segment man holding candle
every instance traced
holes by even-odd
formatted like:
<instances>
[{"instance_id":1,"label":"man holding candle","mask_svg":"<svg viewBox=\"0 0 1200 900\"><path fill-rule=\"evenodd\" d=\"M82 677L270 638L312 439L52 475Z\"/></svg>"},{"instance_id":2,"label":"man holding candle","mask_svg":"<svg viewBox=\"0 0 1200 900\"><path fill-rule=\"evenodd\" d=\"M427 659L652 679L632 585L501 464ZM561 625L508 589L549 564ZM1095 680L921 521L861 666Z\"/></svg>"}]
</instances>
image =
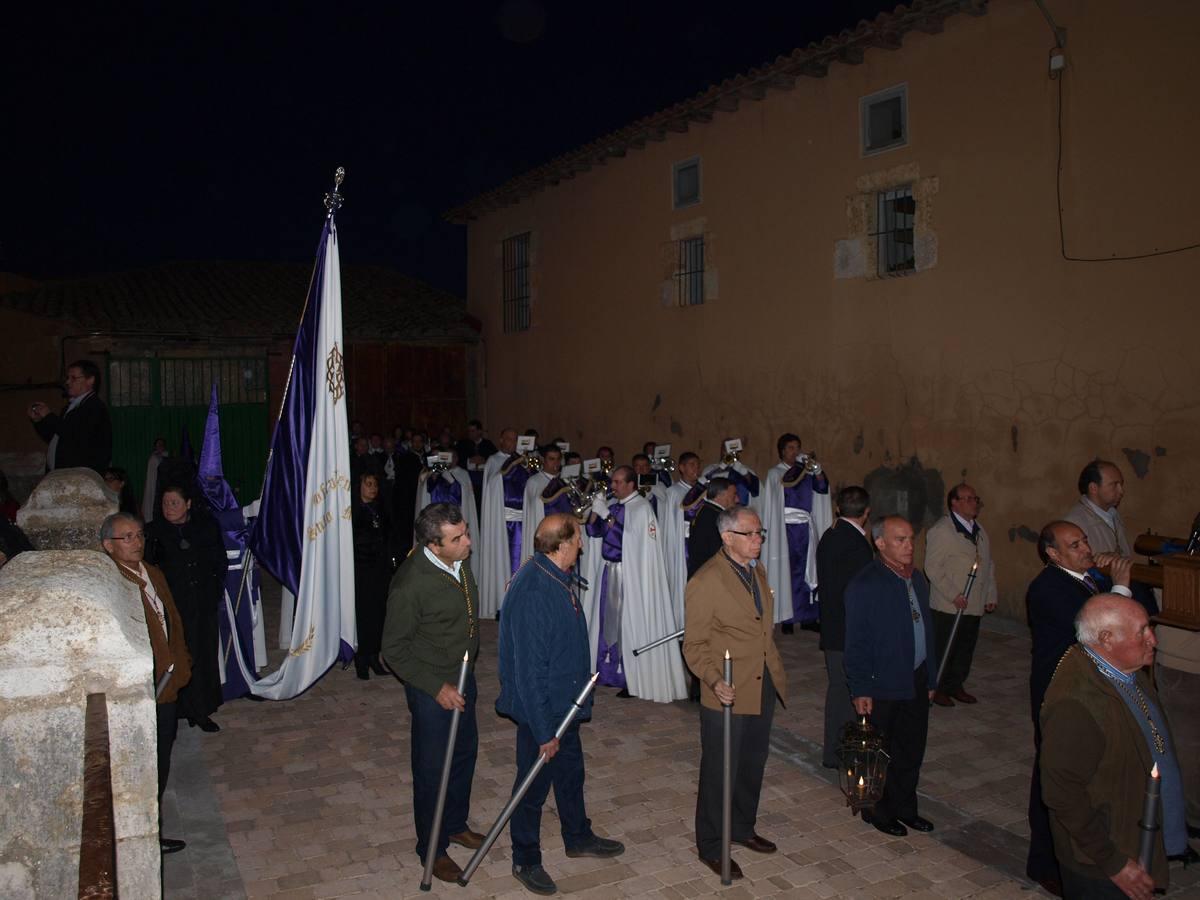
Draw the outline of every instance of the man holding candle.
<instances>
[{"instance_id":1,"label":"man holding candle","mask_svg":"<svg viewBox=\"0 0 1200 900\"><path fill-rule=\"evenodd\" d=\"M1172 737L1155 690L1143 668L1153 664L1156 640L1143 606L1122 596L1104 593L1088 600L1076 618L1078 645L1069 649L1058 665L1041 707L1041 781L1066 897L1127 897L1149 900L1154 888L1167 888L1167 858L1188 853L1182 784ZM1138 862L1143 818L1149 812L1149 829L1162 829L1151 840L1148 860ZM1147 782L1154 765L1161 779ZM1147 791L1160 797L1145 803Z\"/></svg>"},{"instance_id":2,"label":"man holding candle","mask_svg":"<svg viewBox=\"0 0 1200 900\"><path fill-rule=\"evenodd\" d=\"M982 615L996 608L997 590L989 537L976 520L982 502L973 487L963 483L952 488L947 495L948 514L929 529L926 540L925 572L930 584L930 603L935 637L936 659L946 658L945 669L933 695L933 703L945 707L953 707L956 701L967 704L976 704L977 698L965 690L965 682L969 674L978 637ZM949 642L953 630L955 640Z\"/></svg>"},{"instance_id":3,"label":"man holding candle","mask_svg":"<svg viewBox=\"0 0 1200 900\"><path fill-rule=\"evenodd\" d=\"M579 723L591 718L592 700L590 694L560 740L554 738L556 728L591 675L588 627L579 599L580 582L573 571L581 550L581 528L572 515L553 514L542 520L535 531L534 556L520 569L505 595L499 638L500 695L496 703L497 712L517 722L516 775L518 785L542 753L549 759L516 809L511 820L514 877L533 893L552 894L558 888L542 866L540 843L541 809L552 784L567 857L613 857L625 852L622 843L596 836L586 815L583 792L585 773Z\"/></svg>"},{"instance_id":4,"label":"man holding candle","mask_svg":"<svg viewBox=\"0 0 1200 900\"><path fill-rule=\"evenodd\" d=\"M732 842L759 853L774 853L777 845L756 833L755 826L776 696L784 703L787 677L774 641L773 597L763 567L757 564L764 538L758 514L736 504L720 512L717 523L723 546L686 584L684 655L689 667L701 682L701 760L695 826L697 851L702 862L715 873L721 875L722 774L723 762L723 705L732 704ZM725 651L729 651L736 688L724 678ZM731 862L731 877L735 880L743 877L739 865Z\"/></svg>"},{"instance_id":5,"label":"man holding candle","mask_svg":"<svg viewBox=\"0 0 1200 900\"><path fill-rule=\"evenodd\" d=\"M850 581L845 592L846 622L844 668L857 715L872 716L872 723L884 733L884 748L891 759L882 797L872 811L862 810L863 820L885 834L903 837L909 828L922 832L933 831L933 824L918 814L917 788L927 740L929 707L936 670L933 629L929 613L929 585L920 571L913 568L913 526L901 516L889 516L872 524L872 534L879 556Z\"/></svg>"},{"instance_id":6,"label":"man holding candle","mask_svg":"<svg viewBox=\"0 0 1200 900\"><path fill-rule=\"evenodd\" d=\"M468 561L472 540L460 506L438 502L423 509L414 523L418 547L408 556L391 581L381 655L404 684L411 721L411 758L418 857L424 862L427 852L435 853L433 875L443 881L456 882L462 870L446 853L450 841L473 850L482 845L483 835L468 829L471 789L478 748L478 734L475 712L477 690L473 669L479 653L478 590ZM442 824L438 835L430 835L453 713L457 708L460 716ZM455 687L465 652L471 668L463 694Z\"/></svg>"}]
</instances>

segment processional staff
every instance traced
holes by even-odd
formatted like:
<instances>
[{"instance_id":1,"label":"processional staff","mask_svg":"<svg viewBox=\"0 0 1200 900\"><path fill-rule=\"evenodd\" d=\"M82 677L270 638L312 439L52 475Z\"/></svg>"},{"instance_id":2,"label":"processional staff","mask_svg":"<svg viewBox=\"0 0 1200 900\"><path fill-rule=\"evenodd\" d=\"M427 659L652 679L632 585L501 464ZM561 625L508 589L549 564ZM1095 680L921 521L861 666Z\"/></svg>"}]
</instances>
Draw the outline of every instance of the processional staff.
<instances>
[{"instance_id":1,"label":"processional staff","mask_svg":"<svg viewBox=\"0 0 1200 900\"><path fill-rule=\"evenodd\" d=\"M732 704L723 704L723 764L721 862L721 885L728 885L732 883L731 866L732 774L731 768L732 748ZM733 672L730 652L726 648L724 656L723 679L728 686L733 687Z\"/></svg>"},{"instance_id":2,"label":"processional staff","mask_svg":"<svg viewBox=\"0 0 1200 900\"><path fill-rule=\"evenodd\" d=\"M452 713L447 744L430 834L431 845L427 850L422 880L419 887L423 891L431 890L432 872L442 824L458 728L461 714L461 709L455 707ZM457 685L458 695L465 695L469 664L469 652L464 652Z\"/></svg>"},{"instance_id":3,"label":"processional staff","mask_svg":"<svg viewBox=\"0 0 1200 900\"><path fill-rule=\"evenodd\" d=\"M942 677L957 634L961 618L965 609L965 603L963 607L957 608L954 621L937 672L935 684L935 689L940 689ZM969 573L963 592L964 600L968 600L976 578L979 563L977 558Z\"/></svg>"}]
</instances>

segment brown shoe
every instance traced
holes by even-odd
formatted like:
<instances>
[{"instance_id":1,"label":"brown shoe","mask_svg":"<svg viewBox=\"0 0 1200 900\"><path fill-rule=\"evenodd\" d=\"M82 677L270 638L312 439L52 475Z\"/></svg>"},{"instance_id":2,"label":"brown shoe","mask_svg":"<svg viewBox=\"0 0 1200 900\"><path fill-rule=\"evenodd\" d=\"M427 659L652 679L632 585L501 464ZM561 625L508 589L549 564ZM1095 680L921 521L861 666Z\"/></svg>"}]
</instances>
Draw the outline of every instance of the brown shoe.
<instances>
[{"instance_id":1,"label":"brown shoe","mask_svg":"<svg viewBox=\"0 0 1200 900\"><path fill-rule=\"evenodd\" d=\"M711 859L700 857L700 861L704 864L719 877L721 876L721 861L719 857ZM730 875L731 881L738 880L743 878L743 874L737 861L730 859Z\"/></svg>"},{"instance_id":2,"label":"brown shoe","mask_svg":"<svg viewBox=\"0 0 1200 900\"><path fill-rule=\"evenodd\" d=\"M756 853L769 854L775 853L778 850L776 844L755 833L749 838L745 840L735 840L731 843L739 844Z\"/></svg>"},{"instance_id":3,"label":"brown shoe","mask_svg":"<svg viewBox=\"0 0 1200 900\"><path fill-rule=\"evenodd\" d=\"M452 883L456 883L462 875L462 870L447 854L436 858L432 870L433 876L442 881Z\"/></svg>"},{"instance_id":4,"label":"brown shoe","mask_svg":"<svg viewBox=\"0 0 1200 900\"><path fill-rule=\"evenodd\" d=\"M459 845L471 850L476 850L481 847L485 839L485 835L473 831L469 829L457 834L450 835L448 839L450 843Z\"/></svg>"},{"instance_id":5,"label":"brown shoe","mask_svg":"<svg viewBox=\"0 0 1200 900\"><path fill-rule=\"evenodd\" d=\"M951 707L955 706L954 700L949 696L939 691L935 691L931 699L931 702L939 706L946 707Z\"/></svg>"},{"instance_id":6,"label":"brown shoe","mask_svg":"<svg viewBox=\"0 0 1200 900\"><path fill-rule=\"evenodd\" d=\"M977 698L961 688L951 695L953 699L966 704L974 704L978 702Z\"/></svg>"}]
</instances>

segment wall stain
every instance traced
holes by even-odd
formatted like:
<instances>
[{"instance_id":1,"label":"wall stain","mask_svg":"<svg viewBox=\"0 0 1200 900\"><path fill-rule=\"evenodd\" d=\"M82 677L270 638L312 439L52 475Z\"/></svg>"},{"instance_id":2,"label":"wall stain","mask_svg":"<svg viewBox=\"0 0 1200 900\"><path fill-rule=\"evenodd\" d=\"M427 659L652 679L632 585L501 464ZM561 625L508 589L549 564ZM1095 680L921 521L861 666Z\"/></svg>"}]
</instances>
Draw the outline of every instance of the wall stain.
<instances>
[{"instance_id":1,"label":"wall stain","mask_svg":"<svg viewBox=\"0 0 1200 900\"><path fill-rule=\"evenodd\" d=\"M678 421L671 417L669 429L674 436L682 437L684 433L682 426Z\"/></svg>"},{"instance_id":2,"label":"wall stain","mask_svg":"<svg viewBox=\"0 0 1200 900\"><path fill-rule=\"evenodd\" d=\"M863 484L870 495L872 512L877 516L899 515L911 522L917 531L937 520L942 514L942 500L946 492L943 476L937 469L925 469L916 456L897 467L880 466L866 475Z\"/></svg>"},{"instance_id":3,"label":"wall stain","mask_svg":"<svg viewBox=\"0 0 1200 900\"><path fill-rule=\"evenodd\" d=\"M1010 431L1012 448L1014 453L1018 451L1019 437L1019 430L1017 425L1013 424Z\"/></svg>"},{"instance_id":4,"label":"wall stain","mask_svg":"<svg viewBox=\"0 0 1200 900\"><path fill-rule=\"evenodd\" d=\"M857 455L861 453L864 447L865 441L861 427L853 442L852 449L854 454Z\"/></svg>"},{"instance_id":5,"label":"wall stain","mask_svg":"<svg viewBox=\"0 0 1200 900\"><path fill-rule=\"evenodd\" d=\"M1144 479L1149 472L1150 456L1140 449L1130 448L1122 448L1123 453L1129 462L1134 471L1135 475L1140 479Z\"/></svg>"},{"instance_id":6,"label":"wall stain","mask_svg":"<svg viewBox=\"0 0 1200 900\"><path fill-rule=\"evenodd\" d=\"M1167 451L1165 447L1159 446L1154 447L1154 455L1157 457L1162 457L1166 455Z\"/></svg>"},{"instance_id":7,"label":"wall stain","mask_svg":"<svg viewBox=\"0 0 1200 900\"><path fill-rule=\"evenodd\" d=\"M656 394L651 408L652 413L658 409L661 404L662 400L661 394Z\"/></svg>"},{"instance_id":8,"label":"wall stain","mask_svg":"<svg viewBox=\"0 0 1200 900\"><path fill-rule=\"evenodd\" d=\"M1013 527L1008 530L1008 535L1010 542L1014 542L1018 537L1032 543L1036 543L1040 534L1024 525Z\"/></svg>"}]
</instances>

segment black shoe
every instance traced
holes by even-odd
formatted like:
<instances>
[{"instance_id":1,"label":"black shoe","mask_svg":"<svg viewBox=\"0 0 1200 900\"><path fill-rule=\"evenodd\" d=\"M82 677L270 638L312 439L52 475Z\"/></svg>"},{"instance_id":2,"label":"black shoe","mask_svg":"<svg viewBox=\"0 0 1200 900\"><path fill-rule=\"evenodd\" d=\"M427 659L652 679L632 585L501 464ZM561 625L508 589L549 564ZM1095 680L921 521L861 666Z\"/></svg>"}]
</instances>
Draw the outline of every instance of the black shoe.
<instances>
[{"instance_id":1,"label":"black shoe","mask_svg":"<svg viewBox=\"0 0 1200 900\"><path fill-rule=\"evenodd\" d=\"M512 871L514 877L524 885L527 890L540 895L551 895L557 893L557 885L540 864L538 865L520 866L514 865Z\"/></svg>"},{"instance_id":2,"label":"black shoe","mask_svg":"<svg viewBox=\"0 0 1200 900\"><path fill-rule=\"evenodd\" d=\"M569 858L589 857L596 858L609 858L621 855L625 852L625 846L621 842L593 835L581 844L565 849L565 855Z\"/></svg>"},{"instance_id":3,"label":"black shoe","mask_svg":"<svg viewBox=\"0 0 1200 900\"><path fill-rule=\"evenodd\" d=\"M358 679L363 680L369 680L370 676L370 671L365 665L361 667L356 667L356 674Z\"/></svg>"},{"instance_id":4,"label":"black shoe","mask_svg":"<svg viewBox=\"0 0 1200 900\"><path fill-rule=\"evenodd\" d=\"M369 665L370 670L376 674L382 676L388 674L387 670L382 664L380 658L376 655L371 658Z\"/></svg>"},{"instance_id":5,"label":"black shoe","mask_svg":"<svg viewBox=\"0 0 1200 900\"><path fill-rule=\"evenodd\" d=\"M781 626L781 633L785 635L790 635L794 634L794 627L793 623L783 623Z\"/></svg>"},{"instance_id":6,"label":"black shoe","mask_svg":"<svg viewBox=\"0 0 1200 900\"><path fill-rule=\"evenodd\" d=\"M627 688L623 688L617 693L616 697L623 699L627 699L633 697L630 693Z\"/></svg>"},{"instance_id":7,"label":"black shoe","mask_svg":"<svg viewBox=\"0 0 1200 900\"><path fill-rule=\"evenodd\" d=\"M1189 825L1186 826L1187 832L1188 839L1200 839L1200 827Z\"/></svg>"},{"instance_id":8,"label":"black shoe","mask_svg":"<svg viewBox=\"0 0 1200 900\"><path fill-rule=\"evenodd\" d=\"M934 828L933 823L926 819L918 815L911 818L898 817L899 821L908 827L918 832L925 833L931 832Z\"/></svg>"},{"instance_id":9,"label":"black shoe","mask_svg":"<svg viewBox=\"0 0 1200 900\"><path fill-rule=\"evenodd\" d=\"M220 726L208 717L205 718L196 722L196 723L201 730L207 733L215 733L220 731Z\"/></svg>"},{"instance_id":10,"label":"black shoe","mask_svg":"<svg viewBox=\"0 0 1200 900\"><path fill-rule=\"evenodd\" d=\"M901 837L906 836L908 832L906 827L898 821L894 819L886 821L876 819L872 814L865 810L861 813L863 821L871 825L881 832L892 836Z\"/></svg>"},{"instance_id":11,"label":"black shoe","mask_svg":"<svg viewBox=\"0 0 1200 900\"><path fill-rule=\"evenodd\" d=\"M178 839L160 838L160 849L162 854L167 854L179 852L186 847L186 842Z\"/></svg>"},{"instance_id":12,"label":"black shoe","mask_svg":"<svg viewBox=\"0 0 1200 900\"><path fill-rule=\"evenodd\" d=\"M802 630L815 633L820 634L821 630L819 620L814 622L808 622L801 625Z\"/></svg>"}]
</instances>

